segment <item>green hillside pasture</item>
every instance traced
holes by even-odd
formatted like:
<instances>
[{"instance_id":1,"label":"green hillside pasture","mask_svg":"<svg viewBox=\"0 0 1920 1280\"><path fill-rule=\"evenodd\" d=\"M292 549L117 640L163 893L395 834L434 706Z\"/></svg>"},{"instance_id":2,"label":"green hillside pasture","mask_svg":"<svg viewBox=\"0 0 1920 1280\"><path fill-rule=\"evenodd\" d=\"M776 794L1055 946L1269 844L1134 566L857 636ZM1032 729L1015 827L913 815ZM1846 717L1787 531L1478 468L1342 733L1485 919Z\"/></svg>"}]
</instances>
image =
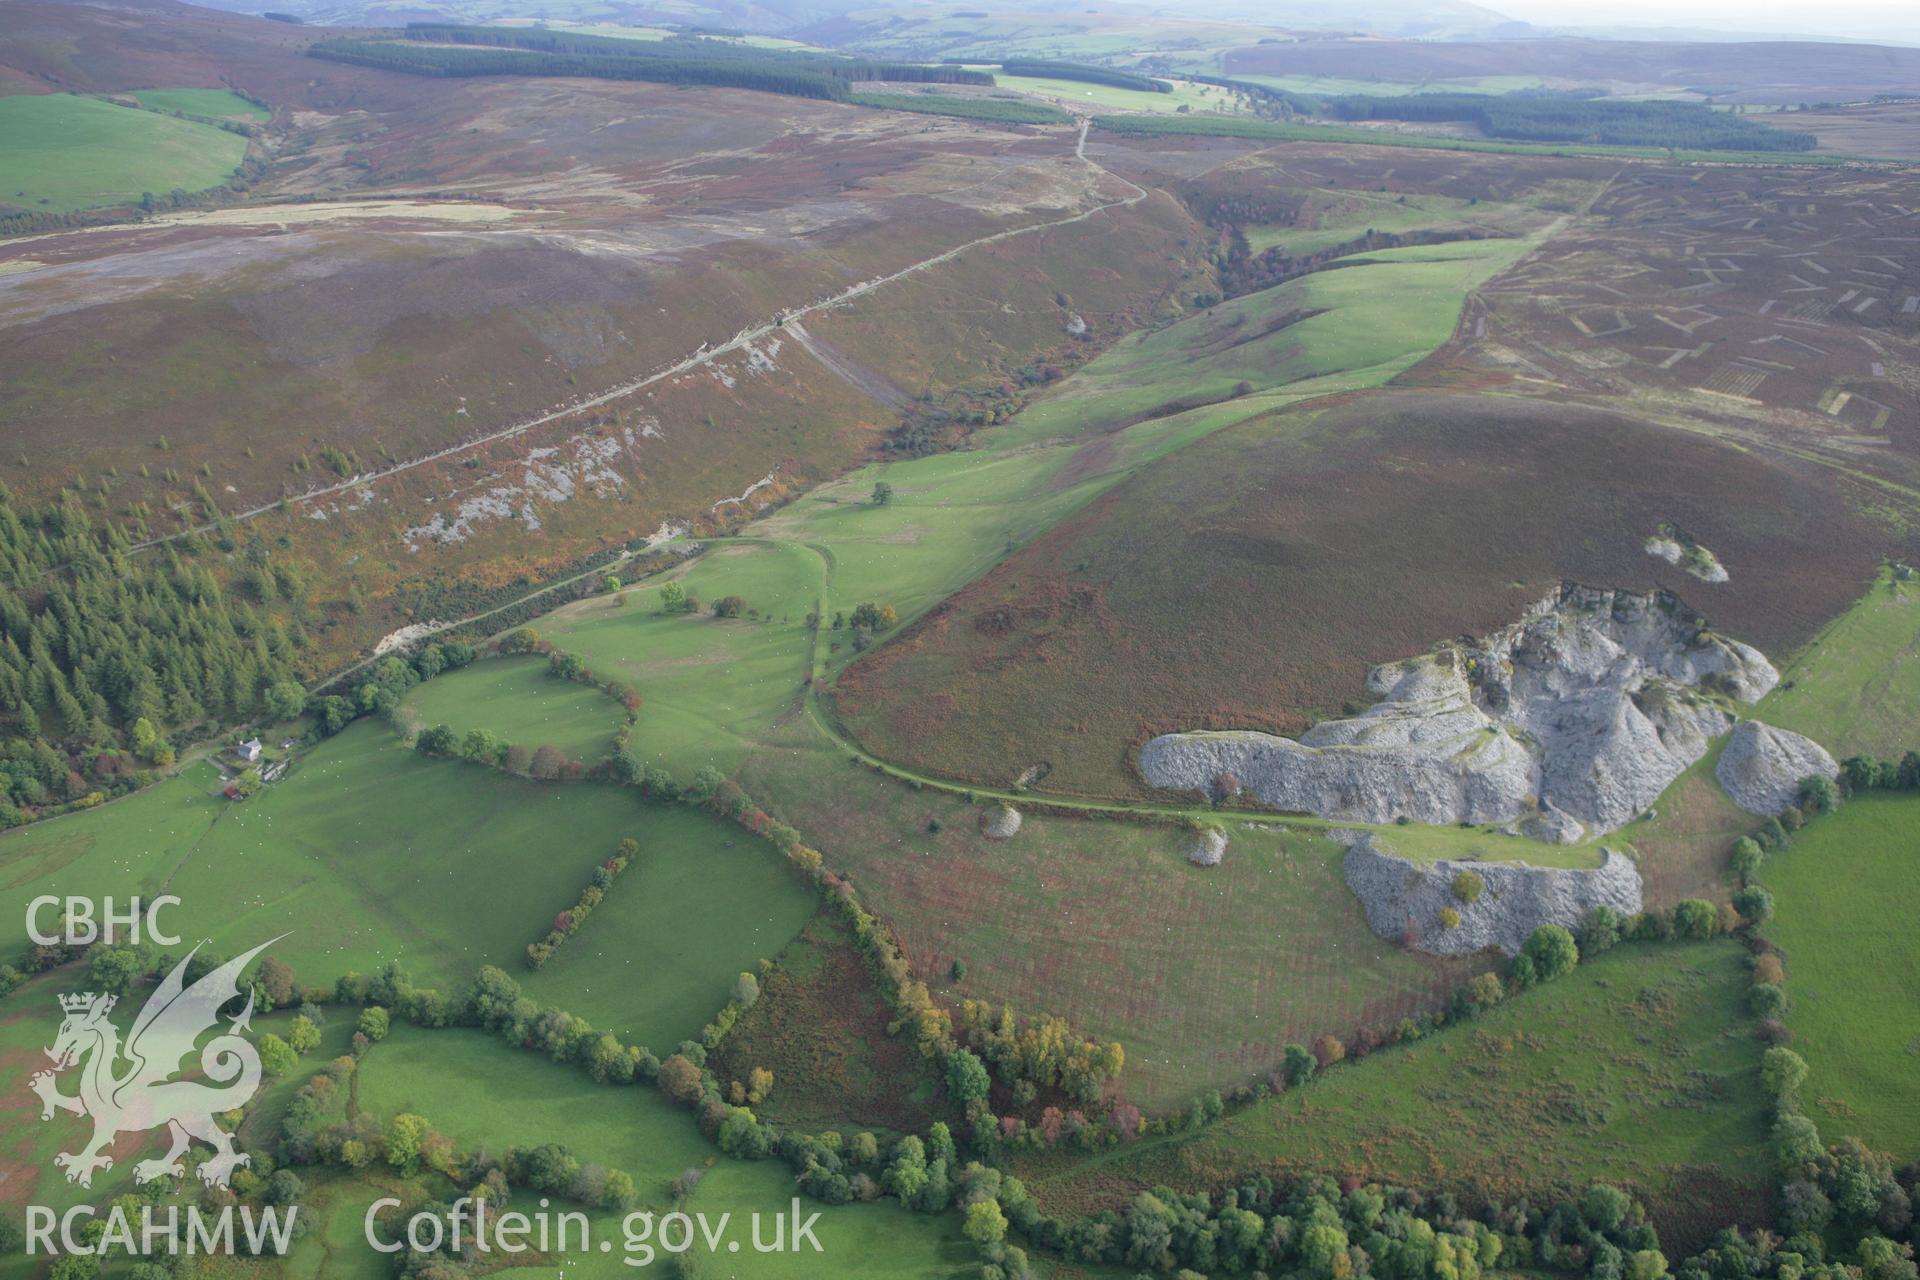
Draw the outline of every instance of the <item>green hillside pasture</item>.
<instances>
[{"instance_id":1,"label":"green hillside pasture","mask_svg":"<svg viewBox=\"0 0 1920 1280\"><path fill-rule=\"evenodd\" d=\"M271 112L229 90L221 89L174 88L139 90L130 95L145 106L170 113L177 112L192 115L265 121L271 118Z\"/></svg>"},{"instance_id":2,"label":"green hillside pasture","mask_svg":"<svg viewBox=\"0 0 1920 1280\"><path fill-rule=\"evenodd\" d=\"M1533 244L1528 239L1459 242L1368 253L1344 265L1219 304L1184 323L1160 330L1130 335L1016 420L1029 431L1064 434L1138 417L1168 413L1188 402L1227 400L1243 381L1256 393L1338 373L1361 374L1375 386L1411 366L1451 336L1467 293L1520 258Z\"/></svg>"},{"instance_id":3,"label":"green hillside pasture","mask_svg":"<svg viewBox=\"0 0 1920 1280\"><path fill-rule=\"evenodd\" d=\"M1868 794L1851 799L1834 815L1821 818L1796 837L1792 849L1770 857L1760 876L1779 904L1771 933L1786 953L1794 1046L1812 1068L1804 1093L1809 1111L1828 1139L1851 1134L1903 1161L1920 1156L1920 937L1913 926L1920 895L1913 869L1920 864L1920 798Z\"/></svg>"},{"instance_id":4,"label":"green hillside pasture","mask_svg":"<svg viewBox=\"0 0 1920 1280\"><path fill-rule=\"evenodd\" d=\"M535 748L550 743L571 758L592 764L611 752L614 733L625 711L602 691L550 674L544 657L514 657L487 660L423 683L410 692L402 705L410 720L421 727L445 724L462 733L474 729L487 729L508 742Z\"/></svg>"},{"instance_id":5,"label":"green hillside pasture","mask_svg":"<svg viewBox=\"0 0 1920 1280\"><path fill-rule=\"evenodd\" d=\"M715 818L642 805L630 790L592 784L538 784L466 763L426 760L377 726L363 723L312 749L289 777L244 804L193 809L203 825L191 831L174 816L185 801L172 785L0 839L1 910L21 922L26 901L41 893L125 896L165 890L183 900L163 921L190 943L204 937L227 955L286 932L274 949L306 982L328 984L347 971L371 972L396 959L419 981L454 989L488 962L521 974L525 946L545 933L554 914L576 900L592 869L627 835L640 840L645 856L614 888L602 913L570 940L548 981L565 974L573 989L542 988L542 997L669 1042L695 1032L724 1000L728 982L760 957L774 954L804 925L812 900L765 846Z\"/></svg>"},{"instance_id":6,"label":"green hillside pasture","mask_svg":"<svg viewBox=\"0 0 1920 1280\"><path fill-rule=\"evenodd\" d=\"M1329 1070L1321 1079L1230 1116L1198 1134L1149 1139L1058 1173L1037 1169L1029 1184L1051 1207L1076 1212L1124 1202L1134 1189L1163 1183L1187 1189L1214 1188L1246 1172L1347 1174L1435 1191L1451 1187L1474 1194L1544 1198L1602 1181L1633 1188L1648 1199L1664 1229L1682 1236L1757 1217L1772 1170L1766 1154L1767 1115L1758 1080L1759 1044L1740 1010L1747 981L1745 955L1735 944L1628 945L1579 967L1571 976L1512 1000L1472 1023Z\"/></svg>"},{"instance_id":7,"label":"green hillside pasture","mask_svg":"<svg viewBox=\"0 0 1920 1280\"><path fill-rule=\"evenodd\" d=\"M425 759L373 724L360 724L312 749L287 777L244 804L221 804L200 836L164 849L165 871L122 879L71 865L9 888L21 898L44 892L121 896L147 885L183 899L165 922L186 940L206 939L229 955L284 932L290 935L274 949L308 982L328 983L347 970L371 972L396 959L423 982L457 984L483 963L513 964L558 910L576 898L591 869L627 834L637 834L644 815L632 798L610 787L532 783L473 765ZM40 842L73 836L29 827L0 839L0 868L47 863ZM101 823L100 844L138 832L137 810L153 802L149 792L84 816ZM139 843L126 852L152 858Z\"/></svg>"},{"instance_id":8,"label":"green hillside pasture","mask_svg":"<svg viewBox=\"0 0 1920 1280\"><path fill-rule=\"evenodd\" d=\"M655 807L642 811L634 831L643 853L616 882L600 906L539 971L530 973L520 964L508 968L530 996L544 1004L560 1006L629 1041L648 1045L663 1055L681 1040L694 1037L724 1003L738 974L778 954L805 927L816 906L813 894L770 845L691 809Z\"/></svg>"},{"instance_id":9,"label":"green hillside pasture","mask_svg":"<svg viewBox=\"0 0 1920 1280\"><path fill-rule=\"evenodd\" d=\"M1318 191L1307 201L1298 225L1257 225L1245 229L1249 247L1256 253L1277 247L1294 256L1316 253L1356 239L1370 231L1399 233L1471 226L1510 235L1539 228L1547 220L1544 214L1526 206L1422 194L1396 195L1382 192Z\"/></svg>"},{"instance_id":10,"label":"green hillside pasture","mask_svg":"<svg viewBox=\"0 0 1920 1280\"><path fill-rule=\"evenodd\" d=\"M819 597L823 568L819 555L805 547L725 543L672 577L703 604L700 613L671 616L660 611L660 579L616 597L600 596L569 605L532 624L549 640L586 661L596 674L623 679L639 690L643 701L631 748L645 762L662 764L684 780L698 768L709 764L728 773L737 767L745 742L765 733L775 720L791 711L805 677L810 638L805 621ZM713 602L728 595L740 595L760 617L715 618L708 610Z\"/></svg>"},{"instance_id":11,"label":"green hillside pasture","mask_svg":"<svg viewBox=\"0 0 1920 1280\"><path fill-rule=\"evenodd\" d=\"M560 1142L583 1161L632 1173L646 1207L658 1211L670 1208L669 1182L690 1168L706 1172L684 1209L708 1214L709 1223L730 1212L730 1234L744 1243L722 1270L747 1280L877 1275L892 1277L945 1277L969 1261L972 1250L959 1238L957 1213L934 1218L907 1212L893 1202L832 1208L802 1199L802 1217L821 1212L815 1231L822 1253L763 1255L751 1252L749 1214L791 1213L792 1175L778 1162L741 1163L720 1155L701 1138L690 1113L681 1112L648 1087L614 1088L475 1032L399 1029L365 1059L359 1079L359 1105L382 1118L407 1110L424 1115L463 1149ZM611 1255L596 1252L569 1259L566 1272L576 1280L636 1274L621 1259L620 1214L593 1213L593 1236L616 1242ZM500 1274L532 1276L536 1269L525 1266Z\"/></svg>"},{"instance_id":12,"label":"green hillside pasture","mask_svg":"<svg viewBox=\"0 0 1920 1280\"><path fill-rule=\"evenodd\" d=\"M1861 753L1896 757L1920 744L1920 629L1920 582L1901 582L1885 571L1866 596L1819 634L1784 670L1782 684L1756 707L1755 716L1772 725L1806 734L1825 745L1837 758Z\"/></svg>"},{"instance_id":13,"label":"green hillside pasture","mask_svg":"<svg viewBox=\"0 0 1920 1280\"><path fill-rule=\"evenodd\" d=\"M0 932L9 948L25 946L24 918L28 902L41 894L118 895L157 895L179 861L207 836L227 804L217 793L218 774L212 765L203 761L140 793L103 806L58 817L0 836Z\"/></svg>"},{"instance_id":14,"label":"green hillside pasture","mask_svg":"<svg viewBox=\"0 0 1920 1280\"><path fill-rule=\"evenodd\" d=\"M233 176L245 154L245 138L214 126L73 94L0 96L0 184L0 210L61 213L89 207L137 202L144 192L197 191L219 185Z\"/></svg>"},{"instance_id":15,"label":"green hillside pasture","mask_svg":"<svg viewBox=\"0 0 1920 1280\"><path fill-rule=\"evenodd\" d=\"M670 1203L669 1183L687 1168L701 1166L715 1154L701 1136L691 1114L671 1105L653 1087L600 1085L582 1071L550 1062L541 1054L506 1044L476 1029L427 1030L398 1026L364 1058L355 1087L360 1108L384 1120L404 1111L423 1115L462 1150L562 1142L584 1161L629 1171L645 1204L658 1208Z\"/></svg>"}]
</instances>

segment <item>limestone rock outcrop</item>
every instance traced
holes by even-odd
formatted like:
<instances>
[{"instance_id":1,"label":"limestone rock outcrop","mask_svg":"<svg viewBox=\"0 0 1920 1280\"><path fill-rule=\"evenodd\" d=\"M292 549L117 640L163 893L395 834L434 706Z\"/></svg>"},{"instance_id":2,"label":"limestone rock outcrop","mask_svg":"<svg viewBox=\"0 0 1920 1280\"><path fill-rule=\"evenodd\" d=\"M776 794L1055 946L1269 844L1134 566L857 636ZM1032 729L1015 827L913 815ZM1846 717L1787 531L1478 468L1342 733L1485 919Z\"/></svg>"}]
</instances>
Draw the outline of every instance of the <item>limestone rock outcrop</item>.
<instances>
[{"instance_id":1,"label":"limestone rock outcrop","mask_svg":"<svg viewBox=\"0 0 1920 1280\"><path fill-rule=\"evenodd\" d=\"M1195 865L1209 867L1219 865L1224 857L1229 841L1225 832L1215 828L1209 828L1190 834L1185 847L1186 857Z\"/></svg>"},{"instance_id":2,"label":"limestone rock outcrop","mask_svg":"<svg viewBox=\"0 0 1920 1280\"><path fill-rule=\"evenodd\" d=\"M1764 816L1776 816L1799 802L1800 781L1813 775L1837 780L1840 770L1832 756L1816 742L1797 733L1775 728L1755 720L1746 720L1734 729L1716 767L1716 776L1731 799L1744 810Z\"/></svg>"},{"instance_id":3,"label":"limestone rock outcrop","mask_svg":"<svg viewBox=\"0 0 1920 1280\"><path fill-rule=\"evenodd\" d=\"M1702 619L1667 593L1639 594L1567 585L1529 609L1524 618L1481 639L1373 669L1366 684L1379 701L1359 716L1322 722L1294 740L1252 731L1175 733L1152 738L1140 751L1139 767L1150 784L1168 789L1210 791L1228 774L1264 806L1336 819L1370 822L1507 823L1536 836L1568 843L1615 829L1640 813L1734 721L1713 695L1753 702L1777 684L1779 674L1758 650L1708 631Z\"/></svg>"},{"instance_id":4,"label":"limestone rock outcrop","mask_svg":"<svg viewBox=\"0 0 1920 1280\"><path fill-rule=\"evenodd\" d=\"M999 840L1011 839L1020 830L1023 820L1021 814L1010 805L1002 804L984 814L981 819L982 834L988 839Z\"/></svg>"},{"instance_id":5,"label":"limestone rock outcrop","mask_svg":"<svg viewBox=\"0 0 1920 1280\"><path fill-rule=\"evenodd\" d=\"M1602 865L1591 870L1543 868L1517 863L1442 860L1421 864L1383 851L1369 833L1351 833L1352 841L1344 860L1345 881L1361 901L1371 928L1383 938L1409 942L1415 949L1438 955L1464 955L1495 947L1510 955L1517 954L1531 933L1542 924L1559 924L1572 930L1597 906L1605 905L1625 916L1642 911L1642 879L1633 861L1613 849L1602 849ZM1483 886L1473 902L1464 902L1455 891L1455 880L1463 870L1478 875ZM1448 909L1458 914L1458 923L1448 926L1441 913Z\"/></svg>"}]
</instances>

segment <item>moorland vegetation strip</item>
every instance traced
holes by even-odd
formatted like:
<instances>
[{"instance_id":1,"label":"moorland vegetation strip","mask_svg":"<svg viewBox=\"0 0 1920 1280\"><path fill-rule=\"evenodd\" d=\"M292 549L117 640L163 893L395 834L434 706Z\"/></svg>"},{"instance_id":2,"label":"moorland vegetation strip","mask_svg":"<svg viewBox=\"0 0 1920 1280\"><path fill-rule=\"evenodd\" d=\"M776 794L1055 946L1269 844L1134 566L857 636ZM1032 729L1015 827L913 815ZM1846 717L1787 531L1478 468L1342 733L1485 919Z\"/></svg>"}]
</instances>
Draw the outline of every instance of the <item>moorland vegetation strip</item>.
<instances>
[{"instance_id":1,"label":"moorland vegetation strip","mask_svg":"<svg viewBox=\"0 0 1920 1280\"><path fill-rule=\"evenodd\" d=\"M1095 182L1107 177L1127 187L1129 194L1069 215L978 237L883 275L847 286L831 295L783 311L771 319L745 329L718 346L705 346L679 361L585 399L575 401L538 416L435 451L240 512L225 513L220 521L210 521L131 545L130 550L140 551L193 534L209 533L221 524L242 522L295 505L344 494L381 480L497 442L520 436L544 426L616 402L676 376L711 365L717 358L741 351L777 333L786 323L847 305L900 280L931 270L973 250L1027 235L1082 223L1110 209L1132 206L1148 198L1146 189L1105 169L1085 153L1089 122L1081 121L1073 155L1092 172Z\"/></svg>"}]
</instances>

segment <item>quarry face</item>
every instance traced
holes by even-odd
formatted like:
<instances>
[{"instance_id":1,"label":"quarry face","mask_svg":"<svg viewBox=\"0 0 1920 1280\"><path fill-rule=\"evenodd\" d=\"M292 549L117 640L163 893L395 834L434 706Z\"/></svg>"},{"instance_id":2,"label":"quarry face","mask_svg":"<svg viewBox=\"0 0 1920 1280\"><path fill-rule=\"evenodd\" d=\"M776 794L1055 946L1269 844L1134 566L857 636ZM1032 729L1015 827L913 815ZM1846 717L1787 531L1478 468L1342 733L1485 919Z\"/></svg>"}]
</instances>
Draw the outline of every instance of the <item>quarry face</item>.
<instances>
[{"instance_id":1,"label":"quarry face","mask_svg":"<svg viewBox=\"0 0 1920 1280\"><path fill-rule=\"evenodd\" d=\"M1534 838L1568 843L1616 829L1641 813L1735 721L1727 703L1752 703L1778 683L1778 672L1757 649L1711 632L1701 617L1667 592L1635 593L1568 584L1531 607L1522 618L1486 636L1373 669L1366 686L1380 700L1361 715L1321 722L1294 740L1252 731L1175 733L1152 738L1140 751L1139 768L1150 784L1168 789L1214 791L1228 774L1264 806L1334 819L1367 822L1506 824Z\"/></svg>"}]
</instances>

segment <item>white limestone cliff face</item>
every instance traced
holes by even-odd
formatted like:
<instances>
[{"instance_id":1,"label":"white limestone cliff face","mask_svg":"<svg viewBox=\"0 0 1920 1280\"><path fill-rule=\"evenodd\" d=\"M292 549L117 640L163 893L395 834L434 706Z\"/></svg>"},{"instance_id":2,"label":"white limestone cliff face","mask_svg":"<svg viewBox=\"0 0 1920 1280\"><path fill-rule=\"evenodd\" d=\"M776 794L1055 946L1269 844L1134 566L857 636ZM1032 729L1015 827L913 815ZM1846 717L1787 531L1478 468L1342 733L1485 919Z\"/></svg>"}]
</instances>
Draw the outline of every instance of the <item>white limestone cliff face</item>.
<instances>
[{"instance_id":1,"label":"white limestone cliff face","mask_svg":"<svg viewBox=\"0 0 1920 1280\"><path fill-rule=\"evenodd\" d=\"M1173 790L1210 790L1222 774L1231 774L1264 806L1330 818L1364 822L1507 823L1537 838L1569 843L1617 828L1640 813L1734 721L1706 690L1743 702L1757 700L1778 682L1778 673L1759 651L1706 630L1702 619L1666 593L1638 594L1569 585L1531 607L1523 618L1478 641L1374 668L1366 683L1380 701L1359 716L1322 722L1294 740L1252 731L1176 733L1153 738L1140 750L1139 767L1149 783Z\"/></svg>"}]
</instances>

